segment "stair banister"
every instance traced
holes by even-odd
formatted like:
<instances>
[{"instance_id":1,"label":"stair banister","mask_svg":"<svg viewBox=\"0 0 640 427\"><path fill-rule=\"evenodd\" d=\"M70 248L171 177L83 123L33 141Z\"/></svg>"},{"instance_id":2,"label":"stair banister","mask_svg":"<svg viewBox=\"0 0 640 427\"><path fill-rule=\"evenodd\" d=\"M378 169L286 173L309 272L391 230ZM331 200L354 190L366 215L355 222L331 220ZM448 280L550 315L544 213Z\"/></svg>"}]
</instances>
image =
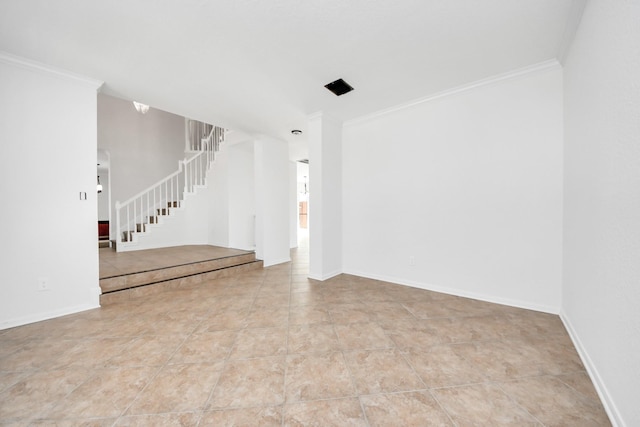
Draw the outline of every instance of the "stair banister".
<instances>
[{"instance_id":1,"label":"stair banister","mask_svg":"<svg viewBox=\"0 0 640 427\"><path fill-rule=\"evenodd\" d=\"M171 174L122 203L118 201L115 203L116 213L116 242L121 243L125 241L130 242L134 233L146 231L146 224L157 223L158 215L169 214L169 208L180 207L185 193L193 192L196 185L204 185L206 176L215 158L215 153L224 137L224 129L213 126L207 137L202 139L199 149L195 155L188 159L181 160L177 171ZM126 208L126 223L122 223L122 212ZM182 189L180 183L182 177Z\"/></svg>"}]
</instances>

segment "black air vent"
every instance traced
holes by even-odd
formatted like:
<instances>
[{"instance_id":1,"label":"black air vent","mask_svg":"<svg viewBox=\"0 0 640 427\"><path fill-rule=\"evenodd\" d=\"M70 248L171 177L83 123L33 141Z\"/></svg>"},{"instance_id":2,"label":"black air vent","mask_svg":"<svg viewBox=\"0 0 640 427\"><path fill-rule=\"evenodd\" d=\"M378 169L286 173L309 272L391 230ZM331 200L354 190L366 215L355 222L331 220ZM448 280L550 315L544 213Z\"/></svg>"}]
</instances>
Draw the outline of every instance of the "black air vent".
<instances>
[{"instance_id":1,"label":"black air vent","mask_svg":"<svg viewBox=\"0 0 640 427\"><path fill-rule=\"evenodd\" d=\"M338 97L353 90L353 87L346 82L342 78L332 82L324 86Z\"/></svg>"},{"instance_id":2,"label":"black air vent","mask_svg":"<svg viewBox=\"0 0 640 427\"><path fill-rule=\"evenodd\" d=\"M298 161L298 162L306 164L309 164L309 160L307 159L301 159L299 160Z\"/></svg>"}]
</instances>

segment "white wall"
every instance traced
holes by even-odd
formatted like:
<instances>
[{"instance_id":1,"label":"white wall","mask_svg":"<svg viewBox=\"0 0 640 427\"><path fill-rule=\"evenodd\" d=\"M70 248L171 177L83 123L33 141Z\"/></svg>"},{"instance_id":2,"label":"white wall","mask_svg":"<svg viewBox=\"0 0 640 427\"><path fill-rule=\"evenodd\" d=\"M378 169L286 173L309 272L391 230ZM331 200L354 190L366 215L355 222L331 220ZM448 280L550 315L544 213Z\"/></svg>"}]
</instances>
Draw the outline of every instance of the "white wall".
<instances>
[{"instance_id":1,"label":"white wall","mask_svg":"<svg viewBox=\"0 0 640 427\"><path fill-rule=\"evenodd\" d=\"M254 144L250 141L229 146L229 177L228 181L229 187L228 194L229 198L228 209L229 231L229 246L233 248L249 250L255 249L255 209Z\"/></svg>"},{"instance_id":2,"label":"white wall","mask_svg":"<svg viewBox=\"0 0 640 427\"><path fill-rule=\"evenodd\" d=\"M346 123L343 140L344 272L551 312L559 312L561 288L562 212L562 72L558 65L540 66L537 71L479 86L370 118Z\"/></svg>"},{"instance_id":3,"label":"white wall","mask_svg":"<svg viewBox=\"0 0 640 427\"><path fill-rule=\"evenodd\" d=\"M297 188L298 185L297 180L297 162L291 161L289 163L289 244L290 248L296 248L298 245L298 239L299 217L298 212L299 210Z\"/></svg>"},{"instance_id":4,"label":"white wall","mask_svg":"<svg viewBox=\"0 0 640 427\"><path fill-rule=\"evenodd\" d=\"M102 94L98 98L98 148L108 151L110 155L111 200L114 205L116 201L123 202L178 169L178 161L184 158L185 138L185 127L184 118L152 107L145 115L138 113L133 106L132 102ZM113 222L115 218L115 211L112 215ZM115 225L110 228L115 231Z\"/></svg>"},{"instance_id":5,"label":"white wall","mask_svg":"<svg viewBox=\"0 0 640 427\"><path fill-rule=\"evenodd\" d=\"M228 147L222 144L220 151L216 153L216 157L208 176L207 181L207 191L210 196L209 215L209 222L211 225L208 232L208 242L212 245L224 247L229 247L229 154Z\"/></svg>"},{"instance_id":6,"label":"white wall","mask_svg":"<svg viewBox=\"0 0 640 427\"><path fill-rule=\"evenodd\" d=\"M256 257L264 261L264 265L268 266L290 261L289 240L289 171L288 148L285 142L265 137L260 137L255 141L254 152L256 225Z\"/></svg>"},{"instance_id":7,"label":"white wall","mask_svg":"<svg viewBox=\"0 0 640 427\"><path fill-rule=\"evenodd\" d=\"M0 264L3 278L0 282L0 329L41 320L98 306L97 194L96 189L96 93L100 82L72 76L58 70L53 71L37 64L31 65L0 55L0 172L1 195L7 204L3 209L1 225L4 244ZM47 278L50 290L37 292L38 278ZM88 199L80 201L79 192L86 193Z\"/></svg>"},{"instance_id":8,"label":"white wall","mask_svg":"<svg viewBox=\"0 0 640 427\"><path fill-rule=\"evenodd\" d=\"M565 91L564 234L563 317L591 374L615 425L640 426L640 402L638 396L640 381L640 49L640 2L595 2L588 3L565 65Z\"/></svg>"},{"instance_id":9,"label":"white wall","mask_svg":"<svg viewBox=\"0 0 640 427\"><path fill-rule=\"evenodd\" d=\"M342 273L343 269L342 255L343 251L342 196L343 198L342 175L342 123L322 113L317 113L309 117L308 125L309 157L309 207L308 216L309 238L309 277L318 280L325 280Z\"/></svg>"},{"instance_id":10,"label":"white wall","mask_svg":"<svg viewBox=\"0 0 640 427\"><path fill-rule=\"evenodd\" d=\"M216 159L209 174L207 191L209 200L209 244L247 250L255 250L255 214L254 141L249 141L230 144L222 144L221 151L216 154Z\"/></svg>"}]
</instances>

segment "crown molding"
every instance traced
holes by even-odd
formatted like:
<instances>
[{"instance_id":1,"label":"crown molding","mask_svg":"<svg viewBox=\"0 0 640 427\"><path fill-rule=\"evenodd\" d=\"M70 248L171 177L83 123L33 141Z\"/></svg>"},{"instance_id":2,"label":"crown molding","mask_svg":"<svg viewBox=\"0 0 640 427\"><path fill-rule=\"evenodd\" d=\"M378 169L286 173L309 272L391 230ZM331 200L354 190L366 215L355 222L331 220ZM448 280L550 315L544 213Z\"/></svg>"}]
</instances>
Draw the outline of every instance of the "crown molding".
<instances>
[{"instance_id":1,"label":"crown molding","mask_svg":"<svg viewBox=\"0 0 640 427\"><path fill-rule=\"evenodd\" d=\"M0 50L0 62L9 65L38 72L44 74L50 75L67 80L82 84L99 91L104 82L65 70L25 58L10 54Z\"/></svg>"},{"instance_id":2,"label":"crown molding","mask_svg":"<svg viewBox=\"0 0 640 427\"><path fill-rule=\"evenodd\" d=\"M507 72L449 89L411 101L401 104L344 122L344 126L350 126L358 124L389 114L399 111L421 104L429 102L478 88L492 85L506 81L523 77L533 74L555 69L562 69L561 65L556 59L552 59L536 64Z\"/></svg>"}]
</instances>

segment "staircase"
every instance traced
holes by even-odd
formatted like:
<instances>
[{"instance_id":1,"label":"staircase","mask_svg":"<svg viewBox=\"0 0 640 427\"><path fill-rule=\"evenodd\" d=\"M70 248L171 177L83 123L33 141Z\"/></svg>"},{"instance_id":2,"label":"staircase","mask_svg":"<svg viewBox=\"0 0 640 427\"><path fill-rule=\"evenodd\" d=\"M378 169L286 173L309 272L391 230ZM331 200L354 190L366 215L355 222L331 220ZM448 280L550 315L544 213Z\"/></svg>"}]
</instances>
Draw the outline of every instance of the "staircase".
<instances>
[{"instance_id":1,"label":"staircase","mask_svg":"<svg viewBox=\"0 0 640 427\"><path fill-rule=\"evenodd\" d=\"M189 197L195 200L191 203L196 205L199 203L194 199L199 189L206 188L206 179L221 144L224 140L224 129L208 125L211 130L206 137L191 143L190 158L179 161L178 170L122 203L116 201L116 234L115 247L118 252L188 244L207 243L205 242L185 241L190 233L185 229L194 218L184 212Z\"/></svg>"}]
</instances>

